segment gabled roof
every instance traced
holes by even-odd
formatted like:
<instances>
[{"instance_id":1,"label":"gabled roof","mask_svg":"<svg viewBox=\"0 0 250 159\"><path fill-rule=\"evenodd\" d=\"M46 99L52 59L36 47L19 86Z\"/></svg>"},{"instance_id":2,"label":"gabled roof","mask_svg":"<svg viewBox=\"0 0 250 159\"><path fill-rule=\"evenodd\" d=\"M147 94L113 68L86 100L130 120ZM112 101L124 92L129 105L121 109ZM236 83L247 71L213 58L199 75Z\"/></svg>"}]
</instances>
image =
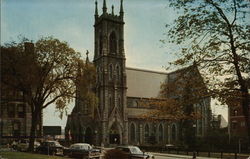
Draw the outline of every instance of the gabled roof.
<instances>
[{"instance_id":1,"label":"gabled roof","mask_svg":"<svg viewBox=\"0 0 250 159\"><path fill-rule=\"evenodd\" d=\"M127 97L151 98L159 98L160 93L161 89L161 85L166 82L168 82L172 80L177 80L178 78L182 78L179 74L183 72L188 74L192 73L199 73L197 74L195 75L199 75L202 81L202 77L200 76L199 71L196 65L190 65L192 66L185 67L169 73L149 70L140 69L127 67L126 69L127 79Z\"/></svg>"},{"instance_id":2,"label":"gabled roof","mask_svg":"<svg viewBox=\"0 0 250 159\"><path fill-rule=\"evenodd\" d=\"M127 85L128 89L127 90L127 96L130 97L150 98L155 98L159 96L159 94L161 86L167 79L168 74L167 73L154 71L127 67L126 69L127 79Z\"/></svg>"}]
</instances>

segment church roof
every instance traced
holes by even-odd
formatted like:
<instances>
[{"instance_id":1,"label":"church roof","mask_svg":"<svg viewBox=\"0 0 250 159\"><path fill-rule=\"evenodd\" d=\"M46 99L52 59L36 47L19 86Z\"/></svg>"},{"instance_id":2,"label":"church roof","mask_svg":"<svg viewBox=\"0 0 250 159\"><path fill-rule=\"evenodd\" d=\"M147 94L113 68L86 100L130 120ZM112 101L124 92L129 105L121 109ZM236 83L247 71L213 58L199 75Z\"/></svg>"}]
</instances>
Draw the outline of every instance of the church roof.
<instances>
[{"instance_id":1,"label":"church roof","mask_svg":"<svg viewBox=\"0 0 250 159\"><path fill-rule=\"evenodd\" d=\"M157 98L159 95L161 84L165 82L167 79L168 74L164 72L160 72L148 70L133 68L128 67L126 68L127 80L127 88L128 86L127 92L127 96L130 97L150 98Z\"/></svg>"}]
</instances>

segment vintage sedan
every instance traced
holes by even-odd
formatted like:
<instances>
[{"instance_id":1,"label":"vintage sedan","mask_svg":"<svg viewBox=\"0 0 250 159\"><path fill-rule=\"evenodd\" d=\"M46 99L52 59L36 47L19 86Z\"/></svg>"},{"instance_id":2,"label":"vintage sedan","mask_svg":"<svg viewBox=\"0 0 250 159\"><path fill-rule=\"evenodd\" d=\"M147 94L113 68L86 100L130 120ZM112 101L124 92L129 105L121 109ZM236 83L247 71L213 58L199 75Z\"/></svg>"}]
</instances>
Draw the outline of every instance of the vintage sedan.
<instances>
[{"instance_id":1,"label":"vintage sedan","mask_svg":"<svg viewBox=\"0 0 250 159\"><path fill-rule=\"evenodd\" d=\"M17 144L16 142L14 146L13 144L14 147L13 148L19 151L27 151L29 146L29 140L20 140ZM36 148L40 146L40 143L36 141L34 141L34 148L36 151Z\"/></svg>"},{"instance_id":2,"label":"vintage sedan","mask_svg":"<svg viewBox=\"0 0 250 159\"><path fill-rule=\"evenodd\" d=\"M45 141L44 143L43 141L39 147L37 147L36 151L39 153L45 154L56 155L62 155L64 147L62 145L61 146L59 142L55 141Z\"/></svg>"},{"instance_id":3,"label":"vintage sedan","mask_svg":"<svg viewBox=\"0 0 250 159\"><path fill-rule=\"evenodd\" d=\"M130 157L127 158L132 159L155 159L155 157L151 154L142 152L139 147L135 146L119 146L114 149L116 149L121 151L125 153Z\"/></svg>"},{"instance_id":4,"label":"vintage sedan","mask_svg":"<svg viewBox=\"0 0 250 159\"><path fill-rule=\"evenodd\" d=\"M63 152L64 155L71 157L87 159L99 159L101 155L101 151L97 149L94 149L90 144L84 143L75 143L77 144L72 144L69 148L65 148Z\"/></svg>"}]
</instances>

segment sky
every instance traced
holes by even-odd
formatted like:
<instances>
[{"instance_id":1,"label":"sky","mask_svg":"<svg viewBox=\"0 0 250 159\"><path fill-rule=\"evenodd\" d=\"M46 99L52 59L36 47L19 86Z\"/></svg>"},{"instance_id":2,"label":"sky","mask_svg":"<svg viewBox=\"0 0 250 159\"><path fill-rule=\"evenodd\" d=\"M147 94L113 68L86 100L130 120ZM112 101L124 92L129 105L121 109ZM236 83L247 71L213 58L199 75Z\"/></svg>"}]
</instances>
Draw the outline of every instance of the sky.
<instances>
[{"instance_id":1,"label":"sky","mask_svg":"<svg viewBox=\"0 0 250 159\"><path fill-rule=\"evenodd\" d=\"M1 45L12 40L17 40L17 37L21 35L33 41L35 41L42 37L52 36L61 40L68 42L70 46L82 54L82 58L85 58L85 54L86 50L89 50L90 59L93 59L94 40L94 13L95 5L94 0L10 0L1 0ZM124 0L125 24L125 44L126 66L158 71L165 71L165 66L175 58L171 53L178 50L178 46L171 44L164 44L159 41L166 38L166 29L165 25L173 23L173 19L177 17L177 13L173 9L168 7L168 0ZM56 113L53 104L44 110L44 125L59 125L64 127L66 123L66 116L61 120L58 113ZM106 0L107 2L108 12L111 12L111 5L114 4L114 8L115 14L118 14L120 6L120 0ZM224 107L213 106L212 109L213 112L221 113L227 120L227 109ZM99 16L102 12L102 8L103 0L97 0L98 2ZM72 110L74 103L69 105L69 113Z\"/></svg>"}]
</instances>

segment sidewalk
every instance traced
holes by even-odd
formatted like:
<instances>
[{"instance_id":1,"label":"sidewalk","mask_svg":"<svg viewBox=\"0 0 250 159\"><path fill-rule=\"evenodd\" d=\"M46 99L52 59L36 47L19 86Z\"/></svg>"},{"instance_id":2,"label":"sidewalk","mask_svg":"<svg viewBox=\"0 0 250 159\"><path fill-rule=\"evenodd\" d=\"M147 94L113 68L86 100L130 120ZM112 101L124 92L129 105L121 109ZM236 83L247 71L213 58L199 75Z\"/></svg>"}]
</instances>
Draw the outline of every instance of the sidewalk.
<instances>
[{"instance_id":1,"label":"sidewalk","mask_svg":"<svg viewBox=\"0 0 250 159\"><path fill-rule=\"evenodd\" d=\"M161 153L149 152L155 156L162 156L171 157L178 158L187 159L191 159L194 157L190 156L182 155L169 154L165 153ZM197 156L196 159L220 159L218 158L204 157Z\"/></svg>"}]
</instances>

